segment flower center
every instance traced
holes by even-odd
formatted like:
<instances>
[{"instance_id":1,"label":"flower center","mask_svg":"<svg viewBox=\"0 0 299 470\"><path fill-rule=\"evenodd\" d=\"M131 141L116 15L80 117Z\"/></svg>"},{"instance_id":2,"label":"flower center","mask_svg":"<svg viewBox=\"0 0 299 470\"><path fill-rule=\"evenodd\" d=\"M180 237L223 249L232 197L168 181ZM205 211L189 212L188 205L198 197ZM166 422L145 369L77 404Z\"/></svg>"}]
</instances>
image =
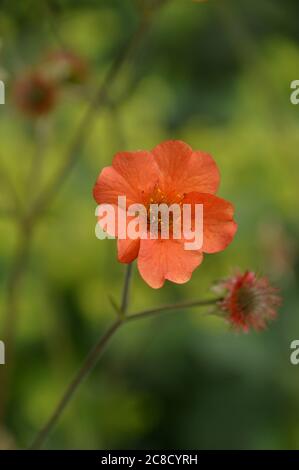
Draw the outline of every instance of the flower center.
<instances>
[{"instance_id":1,"label":"flower center","mask_svg":"<svg viewBox=\"0 0 299 470\"><path fill-rule=\"evenodd\" d=\"M39 104L45 101L47 97L47 90L43 87L39 86L35 86L31 88L29 94L29 99L32 104Z\"/></svg>"},{"instance_id":2,"label":"flower center","mask_svg":"<svg viewBox=\"0 0 299 470\"><path fill-rule=\"evenodd\" d=\"M169 234L173 226L175 216L174 215L174 210L170 210L170 206L175 204L179 206L179 211L181 211L182 203L184 196L185 195L177 193L171 192L167 194L164 192L156 185L150 198L147 207L147 224L148 230L154 229L157 230L160 236L163 229L169 231ZM168 211L163 211L163 206L165 207L166 204ZM159 206L162 204L162 210L159 210Z\"/></svg>"},{"instance_id":3,"label":"flower center","mask_svg":"<svg viewBox=\"0 0 299 470\"><path fill-rule=\"evenodd\" d=\"M239 311L246 316L248 315L258 307L258 299L254 291L246 286L244 286L239 289L237 299L237 303Z\"/></svg>"}]
</instances>

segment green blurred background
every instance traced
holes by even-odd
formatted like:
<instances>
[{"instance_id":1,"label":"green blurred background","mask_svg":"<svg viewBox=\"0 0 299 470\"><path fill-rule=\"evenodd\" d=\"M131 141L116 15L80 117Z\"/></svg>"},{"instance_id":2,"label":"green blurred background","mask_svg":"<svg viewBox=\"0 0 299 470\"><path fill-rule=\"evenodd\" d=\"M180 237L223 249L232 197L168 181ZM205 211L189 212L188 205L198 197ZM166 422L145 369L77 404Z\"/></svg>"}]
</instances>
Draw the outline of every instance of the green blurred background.
<instances>
[{"instance_id":1,"label":"green blurred background","mask_svg":"<svg viewBox=\"0 0 299 470\"><path fill-rule=\"evenodd\" d=\"M38 226L31 249L31 256L19 291L15 358L11 367L11 382L6 417L0 428L0 447L26 447L48 417L69 380L92 345L114 316L108 296L119 299L125 267L117 262L115 241L98 241L95 236L95 205L91 193L97 175L118 150L151 149L161 141L171 138L184 140L194 148L211 152L220 167L222 179L219 195L234 202L239 229L233 243L223 253L207 256L188 284L180 286L168 283L159 291L149 289L135 269L130 311L166 303L209 296L212 282L233 272L234 268L251 269L266 275L282 290L283 303L278 320L265 332L236 335L222 320L202 315L200 310L183 311L127 325L116 336L96 369L80 389L47 442L46 448L109 448L286 449L299 448L299 368L290 364L290 341L299 338L298 286L299 280L299 159L299 108L290 103L290 82L299 78L299 4L297 0L213 0L196 4L189 0L170 0L152 16L150 29L128 62L122 67L72 172ZM0 107L0 152L4 168L24 205L52 176L62 164L66 149L85 110L89 95L102 81L111 62L137 27L139 12L146 0L13 1L0 1L0 69L6 88L6 104ZM40 175L32 186L25 183L37 144L35 124L15 109L10 96L13 79L38 62L50 50L59 49L63 44L88 60L90 72L83 90L71 90L62 94L57 108L45 121L46 133ZM0 340L6 305L6 286L18 240L18 225L4 211L11 201L5 185L1 180L0 257Z\"/></svg>"}]
</instances>

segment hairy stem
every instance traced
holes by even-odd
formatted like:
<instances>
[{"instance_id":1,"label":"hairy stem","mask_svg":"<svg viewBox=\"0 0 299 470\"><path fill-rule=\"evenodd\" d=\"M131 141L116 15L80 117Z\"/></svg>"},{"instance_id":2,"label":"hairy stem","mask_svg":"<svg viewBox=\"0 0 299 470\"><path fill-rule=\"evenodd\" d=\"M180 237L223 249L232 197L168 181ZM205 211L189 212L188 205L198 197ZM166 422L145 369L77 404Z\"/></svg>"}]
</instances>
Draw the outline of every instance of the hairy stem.
<instances>
[{"instance_id":1,"label":"hairy stem","mask_svg":"<svg viewBox=\"0 0 299 470\"><path fill-rule=\"evenodd\" d=\"M127 267L124 284L122 296L121 307L120 309L122 314L125 316L127 311L129 299L130 284L131 282L133 264L129 263Z\"/></svg>"},{"instance_id":2,"label":"hairy stem","mask_svg":"<svg viewBox=\"0 0 299 470\"><path fill-rule=\"evenodd\" d=\"M181 309L195 307L201 307L218 304L217 303L221 298L216 298L212 299L192 301L166 305L148 310L140 311L130 315L118 318L110 327L99 340L95 347L90 351L82 366L75 377L67 388L62 398L55 409L49 420L39 433L30 448L31 449L40 449L57 422L66 407L72 398L77 389L86 377L92 370L94 368L110 340L121 326L129 322L155 315L162 312L179 310ZM131 276L131 268L129 264L124 284L123 299L127 297ZM122 312L126 314L126 309Z\"/></svg>"},{"instance_id":3,"label":"hairy stem","mask_svg":"<svg viewBox=\"0 0 299 470\"><path fill-rule=\"evenodd\" d=\"M35 439L30 449L39 449L42 445L53 428L67 405L74 395L79 386L84 380L97 363L107 344L121 324L121 320L117 319L107 330L87 356L82 366L67 388L64 394L50 418Z\"/></svg>"},{"instance_id":4,"label":"hairy stem","mask_svg":"<svg viewBox=\"0 0 299 470\"><path fill-rule=\"evenodd\" d=\"M181 303L168 304L160 306L156 308L140 311L127 316L126 321L133 321L147 317L154 316L157 314L179 310L187 308L202 307L212 305L214 305L223 299L219 297L220 298L214 298L201 301L200 300L180 302Z\"/></svg>"},{"instance_id":5,"label":"hairy stem","mask_svg":"<svg viewBox=\"0 0 299 470\"><path fill-rule=\"evenodd\" d=\"M35 122L33 131L34 135L35 145L36 147L33 153L31 162L29 168L26 184L26 190L30 189L30 192L37 193L42 177L42 173L46 147L49 130L48 127L48 122L41 118Z\"/></svg>"}]
</instances>

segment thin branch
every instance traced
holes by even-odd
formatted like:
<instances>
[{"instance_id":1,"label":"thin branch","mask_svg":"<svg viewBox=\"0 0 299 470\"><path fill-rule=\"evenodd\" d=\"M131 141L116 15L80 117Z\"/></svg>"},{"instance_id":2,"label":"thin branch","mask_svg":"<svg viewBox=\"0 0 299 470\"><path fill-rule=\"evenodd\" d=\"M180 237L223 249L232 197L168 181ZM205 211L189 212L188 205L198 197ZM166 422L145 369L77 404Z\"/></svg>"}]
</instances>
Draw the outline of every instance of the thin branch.
<instances>
[{"instance_id":1,"label":"thin branch","mask_svg":"<svg viewBox=\"0 0 299 470\"><path fill-rule=\"evenodd\" d=\"M107 344L121 324L121 320L118 319L111 325L88 355L82 366L68 387L51 417L34 441L30 448L31 449L39 449L55 425L63 411L73 396L79 386L95 366L104 351Z\"/></svg>"},{"instance_id":2,"label":"thin branch","mask_svg":"<svg viewBox=\"0 0 299 470\"><path fill-rule=\"evenodd\" d=\"M36 449L40 449L55 425L76 391L85 378L90 373L97 363L109 341L114 335L117 330L125 323L140 319L166 311L173 311L185 308L189 308L197 306L201 307L215 304L222 299L218 298L213 299L193 301L166 305L149 310L144 310L128 316L117 319L100 339L96 345L87 356L87 357L82 366L73 380L67 388L62 398L51 416L49 420L39 433L30 448L31 450ZM129 269L125 279L125 286L129 278L130 280L131 273L128 275ZM129 290L124 288L124 293Z\"/></svg>"},{"instance_id":3,"label":"thin branch","mask_svg":"<svg viewBox=\"0 0 299 470\"><path fill-rule=\"evenodd\" d=\"M57 407L52 415L33 443L30 449L36 449L40 448L44 441L55 425L61 414L73 396L78 387L95 366L102 354L110 338L112 337L123 322L127 310L128 302L128 297L131 279L132 279L132 265L128 264L124 280L124 284L122 296L121 310L121 314L118 318L104 334L95 346L89 353L82 366L69 386L60 401Z\"/></svg>"},{"instance_id":4,"label":"thin branch","mask_svg":"<svg viewBox=\"0 0 299 470\"><path fill-rule=\"evenodd\" d=\"M159 307L142 311L137 312L130 315L126 317L126 321L133 321L147 317L154 316L161 313L168 312L172 312L176 310L179 310L187 308L201 307L205 306L214 305L223 299L220 296L219 298L214 298L201 301L196 300L194 301L189 301L178 303L163 305Z\"/></svg>"},{"instance_id":5,"label":"thin branch","mask_svg":"<svg viewBox=\"0 0 299 470\"><path fill-rule=\"evenodd\" d=\"M108 90L114 82L123 64L131 58L132 54L139 45L141 40L148 28L149 22L143 17L140 22L139 26L129 41L112 64L102 84L94 97L91 101L85 114L66 153L63 166L59 169L53 179L38 197L32 206L29 216L31 220L36 218L49 206L72 169L79 157L81 149L92 129L94 122L99 110L102 110L107 97Z\"/></svg>"},{"instance_id":6,"label":"thin branch","mask_svg":"<svg viewBox=\"0 0 299 470\"><path fill-rule=\"evenodd\" d=\"M43 119L38 119L34 124L33 133L34 131L35 150L33 153L31 162L29 165L28 175L26 185L27 183L27 190L30 189L30 191L36 193L38 190L42 175L43 166L48 135L48 122Z\"/></svg>"},{"instance_id":7,"label":"thin branch","mask_svg":"<svg viewBox=\"0 0 299 470\"><path fill-rule=\"evenodd\" d=\"M121 305L120 310L123 315L126 315L128 305L129 297L130 285L131 281L133 264L129 263L127 267L125 278L124 286L123 289Z\"/></svg>"},{"instance_id":8,"label":"thin branch","mask_svg":"<svg viewBox=\"0 0 299 470\"><path fill-rule=\"evenodd\" d=\"M56 41L59 47L64 50L68 50L69 48L66 44L65 40L62 37L61 32L57 25L59 22L59 18L55 9L55 7L51 1L47 0L45 0L44 4L43 4L48 22L49 29Z\"/></svg>"}]
</instances>

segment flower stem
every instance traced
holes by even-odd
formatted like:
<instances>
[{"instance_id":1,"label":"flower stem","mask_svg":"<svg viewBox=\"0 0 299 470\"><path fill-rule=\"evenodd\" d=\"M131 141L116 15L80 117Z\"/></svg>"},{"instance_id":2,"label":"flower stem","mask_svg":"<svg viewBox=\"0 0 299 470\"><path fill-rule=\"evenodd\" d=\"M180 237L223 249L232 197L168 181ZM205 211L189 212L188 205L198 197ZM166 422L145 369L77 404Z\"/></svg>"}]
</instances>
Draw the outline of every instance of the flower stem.
<instances>
[{"instance_id":1,"label":"flower stem","mask_svg":"<svg viewBox=\"0 0 299 470\"><path fill-rule=\"evenodd\" d=\"M126 321L133 321L147 317L153 316L157 314L169 311L173 311L188 308L200 307L205 306L214 305L223 299L220 296L219 298L214 298L200 301L198 300L193 301L189 301L173 304L167 304L156 308L140 311L132 314L126 317Z\"/></svg>"},{"instance_id":2,"label":"flower stem","mask_svg":"<svg viewBox=\"0 0 299 470\"><path fill-rule=\"evenodd\" d=\"M130 286L132 275L132 263L129 263L127 267L124 284L122 296L121 306L120 309L123 316L125 316L128 307L129 297Z\"/></svg>"},{"instance_id":3,"label":"flower stem","mask_svg":"<svg viewBox=\"0 0 299 470\"><path fill-rule=\"evenodd\" d=\"M74 395L77 389L97 363L104 350L106 345L115 333L121 324L121 320L117 319L107 330L87 356L82 366L67 388L64 394L49 420L39 433L30 448L31 449L39 449L42 445L49 434L52 430L65 408Z\"/></svg>"},{"instance_id":4,"label":"flower stem","mask_svg":"<svg viewBox=\"0 0 299 470\"><path fill-rule=\"evenodd\" d=\"M170 304L155 308L137 312L127 316L119 317L101 337L96 345L89 353L82 366L75 377L67 388L62 398L55 409L49 420L39 433L30 447L31 450L36 449L40 449L57 422L66 407L72 398L79 386L96 365L103 352L108 343L120 327L126 323L158 314L162 312L179 310L185 308L198 307L214 305L221 299L219 298L204 300L199 300L174 304ZM129 288L131 277L132 267L129 263L125 278L122 303L125 309L121 311L126 314Z\"/></svg>"}]
</instances>

